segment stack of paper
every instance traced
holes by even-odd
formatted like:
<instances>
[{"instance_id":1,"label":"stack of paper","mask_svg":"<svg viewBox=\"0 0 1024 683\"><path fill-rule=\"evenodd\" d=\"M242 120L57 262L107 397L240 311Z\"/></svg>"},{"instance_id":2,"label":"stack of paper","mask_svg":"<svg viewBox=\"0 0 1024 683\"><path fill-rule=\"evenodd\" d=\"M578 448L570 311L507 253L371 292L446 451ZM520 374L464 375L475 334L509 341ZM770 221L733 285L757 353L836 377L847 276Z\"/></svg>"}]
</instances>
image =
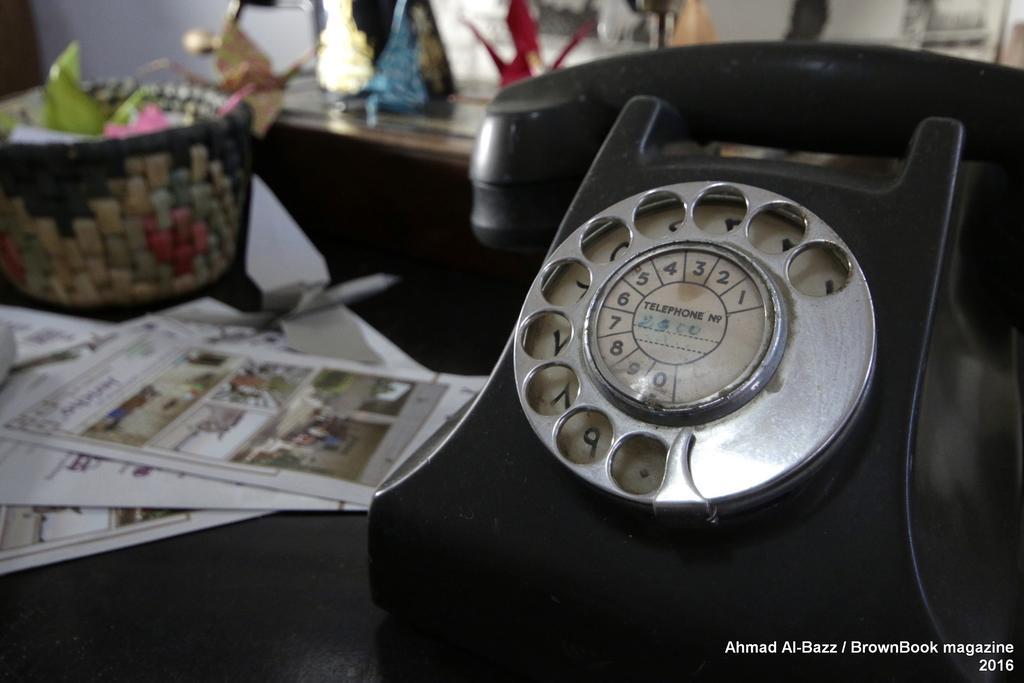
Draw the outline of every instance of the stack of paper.
<instances>
[{"instance_id":1,"label":"stack of paper","mask_svg":"<svg viewBox=\"0 0 1024 683\"><path fill-rule=\"evenodd\" d=\"M116 327L21 309L0 307L0 320L15 327L18 338L44 339L59 331L67 345L41 357L26 343L0 397L0 573L257 516L273 510L363 510L382 478L475 395L483 379L431 373L387 343L374 344L386 361L375 365L307 355L288 349L285 335L236 326L186 323L168 317L151 317ZM364 322L347 312L366 332L373 332Z\"/></svg>"},{"instance_id":2,"label":"stack of paper","mask_svg":"<svg viewBox=\"0 0 1024 683\"><path fill-rule=\"evenodd\" d=\"M391 285L396 278L380 275L326 289L326 272L313 261L313 276L282 283L293 296L274 295L275 312L244 314L208 298L121 325L0 306L0 322L14 329L17 346L15 366L0 392L0 574L263 515L275 510L364 511L381 479L473 398L484 378L436 374L422 367L343 305Z\"/></svg>"}]
</instances>

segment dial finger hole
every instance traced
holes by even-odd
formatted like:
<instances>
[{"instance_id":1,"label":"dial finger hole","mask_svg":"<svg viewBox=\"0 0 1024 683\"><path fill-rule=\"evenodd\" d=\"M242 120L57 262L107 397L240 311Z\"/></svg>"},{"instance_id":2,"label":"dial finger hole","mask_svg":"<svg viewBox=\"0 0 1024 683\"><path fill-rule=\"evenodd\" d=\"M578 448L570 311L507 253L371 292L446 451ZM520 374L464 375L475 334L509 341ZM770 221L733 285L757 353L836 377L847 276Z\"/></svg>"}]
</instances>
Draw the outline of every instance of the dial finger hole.
<instances>
[{"instance_id":1,"label":"dial finger hole","mask_svg":"<svg viewBox=\"0 0 1024 683\"><path fill-rule=\"evenodd\" d=\"M644 436L637 436L626 439L615 451L611 465L611 476L618 486L628 493L643 495L657 490L661 485L665 474L667 458L667 447L658 440Z\"/></svg>"},{"instance_id":2,"label":"dial finger hole","mask_svg":"<svg viewBox=\"0 0 1024 683\"><path fill-rule=\"evenodd\" d=\"M599 218L594 221L583 234L581 241L581 248L585 257L594 263L601 264L615 261L622 256L631 243L631 233L624 223L614 218Z\"/></svg>"},{"instance_id":3,"label":"dial finger hole","mask_svg":"<svg viewBox=\"0 0 1024 683\"><path fill-rule=\"evenodd\" d=\"M588 290L591 280L590 272L584 265L577 261L564 261L551 265L542 279L541 290L544 297L549 303L559 306L566 306L574 304L580 300Z\"/></svg>"},{"instance_id":4,"label":"dial finger hole","mask_svg":"<svg viewBox=\"0 0 1024 683\"><path fill-rule=\"evenodd\" d=\"M553 416L562 414L574 404L579 393L579 382L577 376L570 368L560 365L551 365L542 368L533 373L528 380L526 390L527 402L534 411L540 415Z\"/></svg>"},{"instance_id":5,"label":"dial finger hole","mask_svg":"<svg viewBox=\"0 0 1024 683\"><path fill-rule=\"evenodd\" d=\"M839 292L846 286L851 274L850 260L846 253L836 245L828 242L815 242L804 247L791 258L787 273L790 282L795 289L808 296L823 297Z\"/></svg>"},{"instance_id":6,"label":"dial finger hole","mask_svg":"<svg viewBox=\"0 0 1024 683\"><path fill-rule=\"evenodd\" d=\"M637 208L634 215L634 224L640 233L651 238L661 238L669 236L677 232L685 218L686 212L684 202L677 196L668 192L656 192L643 199Z\"/></svg>"},{"instance_id":7,"label":"dial finger hole","mask_svg":"<svg viewBox=\"0 0 1024 683\"><path fill-rule=\"evenodd\" d=\"M758 211L751 220L747 232L747 236L752 245L764 253L773 254L781 254L794 247L802 241L806 232L806 220L803 214L797 207L787 204L776 204Z\"/></svg>"},{"instance_id":8,"label":"dial finger hole","mask_svg":"<svg viewBox=\"0 0 1024 683\"><path fill-rule=\"evenodd\" d=\"M568 344L572 337L572 328L570 322L564 315L554 312L544 312L530 319L523 328L521 343L525 352L532 357L539 360L547 360L556 357Z\"/></svg>"},{"instance_id":9,"label":"dial finger hole","mask_svg":"<svg viewBox=\"0 0 1024 683\"><path fill-rule=\"evenodd\" d=\"M731 187L714 187L703 194L698 200L693 210L694 220L698 227L709 234L722 235L729 233L742 223L747 211L747 202L743 194Z\"/></svg>"},{"instance_id":10,"label":"dial finger hole","mask_svg":"<svg viewBox=\"0 0 1024 683\"><path fill-rule=\"evenodd\" d=\"M589 464L600 460L607 455L612 441L613 431L609 419L601 412L594 410L582 410L573 414L563 421L558 430L556 441L560 454L574 464Z\"/></svg>"}]
</instances>

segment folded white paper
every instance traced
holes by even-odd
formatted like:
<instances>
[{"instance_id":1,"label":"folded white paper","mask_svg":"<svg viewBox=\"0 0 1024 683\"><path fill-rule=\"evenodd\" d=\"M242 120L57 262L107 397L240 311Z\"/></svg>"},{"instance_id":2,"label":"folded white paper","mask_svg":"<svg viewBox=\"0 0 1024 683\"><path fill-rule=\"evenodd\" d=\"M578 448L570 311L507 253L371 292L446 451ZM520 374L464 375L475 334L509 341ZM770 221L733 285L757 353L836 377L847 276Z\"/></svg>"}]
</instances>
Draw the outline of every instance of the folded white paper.
<instances>
[{"instance_id":1,"label":"folded white paper","mask_svg":"<svg viewBox=\"0 0 1024 683\"><path fill-rule=\"evenodd\" d=\"M263 294L263 308L269 310L286 311L295 307L306 294L324 288L330 281L330 274L324 258L311 242L265 183L257 176L253 176L250 221L245 261L246 271Z\"/></svg>"},{"instance_id":2,"label":"folded white paper","mask_svg":"<svg viewBox=\"0 0 1024 683\"><path fill-rule=\"evenodd\" d=\"M268 513L249 511L179 511L148 509L129 509L51 508L0 506L0 574L104 552L260 516Z\"/></svg>"}]
</instances>

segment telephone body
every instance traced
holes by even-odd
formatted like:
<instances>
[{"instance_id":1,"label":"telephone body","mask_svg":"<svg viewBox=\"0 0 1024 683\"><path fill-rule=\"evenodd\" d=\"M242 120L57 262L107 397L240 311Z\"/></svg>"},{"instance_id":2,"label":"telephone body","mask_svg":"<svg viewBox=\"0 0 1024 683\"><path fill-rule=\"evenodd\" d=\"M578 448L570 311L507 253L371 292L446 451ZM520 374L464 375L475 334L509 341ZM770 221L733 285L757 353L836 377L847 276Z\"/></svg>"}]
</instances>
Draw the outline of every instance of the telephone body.
<instances>
[{"instance_id":1,"label":"telephone body","mask_svg":"<svg viewBox=\"0 0 1024 683\"><path fill-rule=\"evenodd\" d=\"M375 601L401 617L541 680L736 680L739 676L795 680L992 680L1005 674L981 670L978 657L942 653L943 643L1012 643L1017 598L1022 449L1017 343L1020 289L1008 277L1021 255L1013 200L1020 192L1024 118L1005 103L1024 88L1024 74L988 65L895 50L822 45L751 44L689 48L616 58L544 76L502 91L490 107L473 157L474 230L487 243L516 248L549 240L569 190L575 191L502 357L477 400L381 486L370 509L370 558ZM769 160L694 155L684 142L713 140L894 157L890 170L877 174ZM937 642L939 655L828 655L852 643ZM729 646L792 642L822 654L741 654Z\"/></svg>"}]
</instances>

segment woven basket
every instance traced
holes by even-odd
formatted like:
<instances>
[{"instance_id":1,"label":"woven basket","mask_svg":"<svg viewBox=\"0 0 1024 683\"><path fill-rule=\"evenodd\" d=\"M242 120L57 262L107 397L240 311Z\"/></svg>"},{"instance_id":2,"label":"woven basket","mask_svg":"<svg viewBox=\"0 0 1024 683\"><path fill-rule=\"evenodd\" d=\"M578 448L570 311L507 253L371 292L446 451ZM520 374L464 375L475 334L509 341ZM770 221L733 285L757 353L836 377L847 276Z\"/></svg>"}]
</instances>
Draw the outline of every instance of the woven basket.
<instances>
[{"instance_id":1,"label":"woven basket","mask_svg":"<svg viewBox=\"0 0 1024 683\"><path fill-rule=\"evenodd\" d=\"M0 269L16 287L32 297L65 307L86 308L139 305L184 294L206 286L224 273L235 256L251 172L250 129L251 111L243 103L221 118L216 113L227 97L215 90L181 85L146 86L152 99L164 110L193 114L195 124L137 137L70 144L0 144ZM134 83L122 82L91 86L91 93L102 101L116 103L134 91Z\"/></svg>"}]
</instances>

